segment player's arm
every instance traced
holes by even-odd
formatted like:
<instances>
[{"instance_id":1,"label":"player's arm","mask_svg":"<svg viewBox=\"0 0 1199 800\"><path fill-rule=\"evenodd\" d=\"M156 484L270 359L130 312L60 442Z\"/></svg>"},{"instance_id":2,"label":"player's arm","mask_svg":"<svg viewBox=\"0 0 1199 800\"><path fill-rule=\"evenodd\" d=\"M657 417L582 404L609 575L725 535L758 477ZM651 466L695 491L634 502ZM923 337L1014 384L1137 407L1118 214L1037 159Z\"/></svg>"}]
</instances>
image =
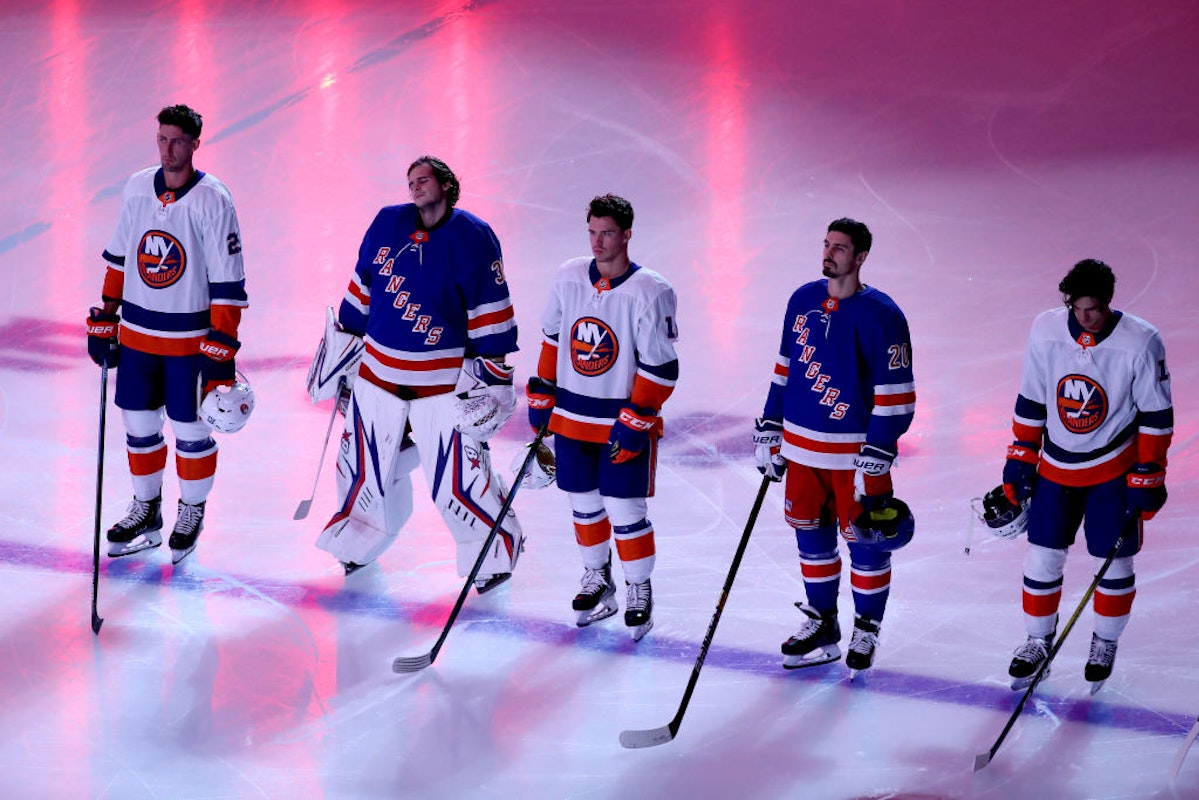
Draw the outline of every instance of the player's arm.
<instances>
[{"instance_id":1,"label":"player's arm","mask_svg":"<svg viewBox=\"0 0 1199 800\"><path fill-rule=\"evenodd\" d=\"M667 286L662 286L646 305L639 317L635 336L636 350L634 355L636 366L629 402L622 407L609 435L610 458L616 463L632 460L649 447L650 436L661 436L662 426L658 413L677 385L679 366L675 346L678 336L676 294Z\"/></svg>"},{"instance_id":2,"label":"player's arm","mask_svg":"<svg viewBox=\"0 0 1199 800\"><path fill-rule=\"evenodd\" d=\"M781 446L783 438L784 402L790 367L790 341L795 337L793 320L796 313L793 295L785 313L779 347L774 364L767 396L761 416L755 419L752 440L758 471L773 481L780 481L785 473L787 462L781 454Z\"/></svg>"},{"instance_id":3,"label":"player's arm","mask_svg":"<svg viewBox=\"0 0 1199 800\"><path fill-rule=\"evenodd\" d=\"M855 459L855 486L865 510L870 511L872 504L884 502L892 496L891 466L897 454L897 441L909 429L914 416L916 398L910 335L906 320L896 308L891 314L879 314L873 337L867 337L867 348L864 353L871 381L872 408L866 431L866 440Z\"/></svg>"},{"instance_id":4,"label":"player's arm","mask_svg":"<svg viewBox=\"0 0 1199 800\"><path fill-rule=\"evenodd\" d=\"M203 233L206 239L206 263L208 274L210 329L200 342L200 352L208 358L201 366L205 394L220 385L231 385L236 379L235 356L241 346L238 335L243 309L248 306L245 281L240 230L232 202L226 198L221 212Z\"/></svg>"},{"instance_id":5,"label":"player's arm","mask_svg":"<svg viewBox=\"0 0 1199 800\"><path fill-rule=\"evenodd\" d=\"M1143 520L1151 519L1165 504L1167 497L1165 482L1168 450L1172 440L1173 428L1173 414L1169 373L1166 365L1164 345L1159 334L1155 334L1138 358L1133 381L1133 398L1138 408L1137 423L1137 462L1127 477L1129 511Z\"/></svg>"}]
</instances>

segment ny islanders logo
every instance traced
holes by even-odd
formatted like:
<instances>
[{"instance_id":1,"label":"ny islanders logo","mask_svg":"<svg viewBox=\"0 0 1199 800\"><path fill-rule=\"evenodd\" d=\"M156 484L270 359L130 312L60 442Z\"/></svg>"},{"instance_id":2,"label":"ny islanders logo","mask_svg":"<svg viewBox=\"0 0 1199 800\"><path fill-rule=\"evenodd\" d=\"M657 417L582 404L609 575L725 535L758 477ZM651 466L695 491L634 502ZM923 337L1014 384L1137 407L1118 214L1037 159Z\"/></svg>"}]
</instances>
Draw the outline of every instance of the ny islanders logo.
<instances>
[{"instance_id":1,"label":"ny islanders logo","mask_svg":"<svg viewBox=\"0 0 1199 800\"><path fill-rule=\"evenodd\" d=\"M143 236L138 246L137 258L138 270L143 282L152 288L166 288L177 282L183 275L186 265L186 255L179 241L169 233L157 230L149 230Z\"/></svg>"},{"instance_id":2,"label":"ny islanders logo","mask_svg":"<svg viewBox=\"0 0 1199 800\"><path fill-rule=\"evenodd\" d=\"M615 364L619 353L619 346L614 332L604 321L590 317L584 317L577 320L571 328L570 349L571 362L576 372L589 377L603 374Z\"/></svg>"},{"instance_id":3,"label":"ny islanders logo","mask_svg":"<svg viewBox=\"0 0 1199 800\"><path fill-rule=\"evenodd\" d=\"M1108 400L1103 389L1094 379L1084 375L1072 374L1061 379L1057 385L1056 402L1059 419L1069 432L1081 434L1089 433L1099 427L1107 418L1109 407Z\"/></svg>"}]
</instances>

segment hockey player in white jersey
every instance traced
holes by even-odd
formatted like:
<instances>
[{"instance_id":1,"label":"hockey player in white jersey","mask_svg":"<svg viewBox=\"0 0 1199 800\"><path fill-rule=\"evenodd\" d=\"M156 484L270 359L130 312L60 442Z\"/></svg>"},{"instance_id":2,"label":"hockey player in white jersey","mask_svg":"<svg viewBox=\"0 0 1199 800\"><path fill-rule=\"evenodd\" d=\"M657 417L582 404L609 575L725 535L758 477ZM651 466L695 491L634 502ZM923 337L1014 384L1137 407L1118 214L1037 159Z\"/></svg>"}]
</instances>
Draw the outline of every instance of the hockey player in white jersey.
<instances>
[{"instance_id":1,"label":"hockey player in white jersey","mask_svg":"<svg viewBox=\"0 0 1199 800\"><path fill-rule=\"evenodd\" d=\"M115 403L122 410L134 496L126 517L108 529L109 557L123 556L161 545L161 494L167 455L163 417L170 417L176 445L175 462L180 489L177 519L169 541L175 563L194 550L203 525L207 497L213 485L218 455L212 427L230 432L241 427L254 403L248 385L236 381L235 356L242 310L247 306L240 232L231 196L219 179L193 168L193 155L200 144L201 116L186 105L164 107L157 116L160 165L135 173L125 186L118 224L103 255L107 265L100 306L91 309L88 321L88 353L98 365L118 368ZM204 407L211 424L200 417Z\"/></svg>"},{"instance_id":2,"label":"hockey player in white jersey","mask_svg":"<svg viewBox=\"0 0 1199 800\"><path fill-rule=\"evenodd\" d=\"M535 430L546 424L554 435L557 485L569 494L576 538L584 565L581 590L572 602L580 628L610 616L618 610L611 564L611 541L613 537L626 582L625 624L637 641L653 626L651 576L656 555L653 527L647 515L647 498L653 495L658 438L662 435L660 409L673 390L678 378L676 300L674 289L660 274L632 262L627 254L634 214L630 202L610 193L591 200L586 218L592 256L568 260L558 270L542 320L543 339L536 375L528 383L529 421Z\"/></svg>"},{"instance_id":3,"label":"hockey player in white jersey","mask_svg":"<svg viewBox=\"0 0 1199 800\"><path fill-rule=\"evenodd\" d=\"M516 399L506 355L517 350L517 328L503 268L499 242L489 224L456 206L460 191L457 177L443 161L426 155L411 163L407 175L412 203L381 208L364 236L356 265L337 315L336 336L359 339L360 360L346 361L344 376L353 380L337 464L339 506L318 538L317 546L336 556L348 574L376 559L392 543L411 513L410 471L421 465L434 501L457 544L457 574L469 575L508 492L492 466L487 441L515 411ZM505 516L474 583L481 594L500 585L511 576L523 547L523 534L514 513ZM355 344L340 340L325 347L326 352L351 353ZM317 379L327 386L342 375Z\"/></svg>"},{"instance_id":4,"label":"hockey player in white jersey","mask_svg":"<svg viewBox=\"0 0 1199 800\"><path fill-rule=\"evenodd\" d=\"M1012 504L1028 503L1028 546L1024 563L1023 608L1028 638L1016 651L1009 668L1014 690L1027 687L1048 658L1055 636L1067 552L1082 524L1089 554L1102 565L1123 533L1125 540L1093 594L1094 632L1084 675L1096 691L1111 674L1119 636L1129 620L1135 589L1133 558L1142 546L1143 526L1166 502L1165 473L1173 426L1173 412L1163 339L1156 328L1140 318L1111 308L1116 276L1105 262L1089 259L1078 262L1058 284L1065 307L1044 312L1033 321L1013 423L1015 441L1009 446L1003 474L1003 488Z\"/></svg>"}]
</instances>

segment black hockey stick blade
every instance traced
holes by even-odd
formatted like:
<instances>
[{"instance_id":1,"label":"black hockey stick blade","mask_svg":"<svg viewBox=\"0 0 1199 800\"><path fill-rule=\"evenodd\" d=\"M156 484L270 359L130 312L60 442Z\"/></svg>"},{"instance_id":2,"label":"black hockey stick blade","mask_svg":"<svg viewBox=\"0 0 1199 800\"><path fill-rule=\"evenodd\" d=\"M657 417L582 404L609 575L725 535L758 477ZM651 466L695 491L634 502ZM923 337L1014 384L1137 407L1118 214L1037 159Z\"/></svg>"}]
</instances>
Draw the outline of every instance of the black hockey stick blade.
<instances>
[{"instance_id":1,"label":"black hockey stick blade","mask_svg":"<svg viewBox=\"0 0 1199 800\"><path fill-rule=\"evenodd\" d=\"M92 616L91 625L93 633L98 635L104 620L100 617L96 611L92 611Z\"/></svg>"},{"instance_id":2,"label":"black hockey stick blade","mask_svg":"<svg viewBox=\"0 0 1199 800\"><path fill-rule=\"evenodd\" d=\"M621 733L619 739L622 746L629 749L636 749L656 746L672 741L677 734L695 688L738 570L771 480L768 476L764 476L734 555L712 618L678 708L672 720L664 727L642 730L626 730Z\"/></svg>"},{"instance_id":3,"label":"black hockey stick blade","mask_svg":"<svg viewBox=\"0 0 1199 800\"><path fill-rule=\"evenodd\" d=\"M1176 780L1185 759L1193 743L1199 735L1199 719L1197 719L1175 756L1171 765L1169 777L1169 781L1172 785Z\"/></svg>"},{"instance_id":4,"label":"black hockey stick blade","mask_svg":"<svg viewBox=\"0 0 1199 800\"><path fill-rule=\"evenodd\" d=\"M473 567L437 640L429 652L420 656L410 657L397 657L392 664L393 672L404 674L423 670L432 664L445 641L466 600L494 539L508 513L514 499L536 455L538 447L548 433L548 425L542 427L537 433L514 479L512 488L510 489L482 546Z\"/></svg>"}]
</instances>

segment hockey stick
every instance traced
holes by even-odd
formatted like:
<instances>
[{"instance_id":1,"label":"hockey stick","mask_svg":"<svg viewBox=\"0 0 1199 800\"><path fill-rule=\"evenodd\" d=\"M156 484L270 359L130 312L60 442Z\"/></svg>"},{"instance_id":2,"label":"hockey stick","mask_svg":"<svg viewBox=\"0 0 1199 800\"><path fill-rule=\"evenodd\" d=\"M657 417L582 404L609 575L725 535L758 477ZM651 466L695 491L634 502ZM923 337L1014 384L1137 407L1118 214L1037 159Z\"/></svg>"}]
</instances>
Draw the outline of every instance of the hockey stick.
<instances>
[{"instance_id":1,"label":"hockey stick","mask_svg":"<svg viewBox=\"0 0 1199 800\"><path fill-rule=\"evenodd\" d=\"M512 485L480 550L477 558L442 630L432 649L424 655L412 657L398 657L393 661L392 668L395 673L409 673L419 671L431 665L439 652L460 612L503 521L506 516L543 439L548 433L548 423L539 429L513 481Z\"/></svg>"},{"instance_id":2,"label":"hockey stick","mask_svg":"<svg viewBox=\"0 0 1199 800\"><path fill-rule=\"evenodd\" d=\"M1050 664L1053 660L1106 573L1123 545L1126 535L1122 532L1105 561L1097 573L1064 629L1050 650L1046 659L1040 666L999 736L988 752L976 755L973 768L975 773L988 765L993 758L1021 713L1029 698L1046 673Z\"/></svg>"},{"instance_id":3,"label":"hockey stick","mask_svg":"<svg viewBox=\"0 0 1199 800\"><path fill-rule=\"evenodd\" d=\"M94 634L98 635L104 620L98 615L98 589L100 549L104 445L106 422L107 377L108 365L101 365L101 376L96 491L94 535L91 611L91 626Z\"/></svg>"},{"instance_id":4,"label":"hockey stick","mask_svg":"<svg viewBox=\"0 0 1199 800\"><path fill-rule=\"evenodd\" d=\"M307 517L312 503L315 497L324 460L327 452L327 448L331 438L331 434L338 411L339 400L335 399L331 413L324 443L310 497L300 502L293 516L293 520L301 520ZM346 379L344 377L339 380L339 386L337 398L339 398Z\"/></svg>"},{"instance_id":5,"label":"hockey stick","mask_svg":"<svg viewBox=\"0 0 1199 800\"><path fill-rule=\"evenodd\" d=\"M679 706L674 716L667 725L655 729L622 731L619 738L621 745L626 748L643 748L655 746L672 741L676 736L693 693L731 589L769 485L772 481L768 476L764 476L750 513L726 578L712 618Z\"/></svg>"},{"instance_id":6,"label":"hockey stick","mask_svg":"<svg viewBox=\"0 0 1199 800\"><path fill-rule=\"evenodd\" d=\"M1172 785L1176 780L1186 756L1195 740L1199 735L1199 718L1191 728L1184 741L1180 747L1173 761L1170 770L1169 781Z\"/></svg>"}]
</instances>

